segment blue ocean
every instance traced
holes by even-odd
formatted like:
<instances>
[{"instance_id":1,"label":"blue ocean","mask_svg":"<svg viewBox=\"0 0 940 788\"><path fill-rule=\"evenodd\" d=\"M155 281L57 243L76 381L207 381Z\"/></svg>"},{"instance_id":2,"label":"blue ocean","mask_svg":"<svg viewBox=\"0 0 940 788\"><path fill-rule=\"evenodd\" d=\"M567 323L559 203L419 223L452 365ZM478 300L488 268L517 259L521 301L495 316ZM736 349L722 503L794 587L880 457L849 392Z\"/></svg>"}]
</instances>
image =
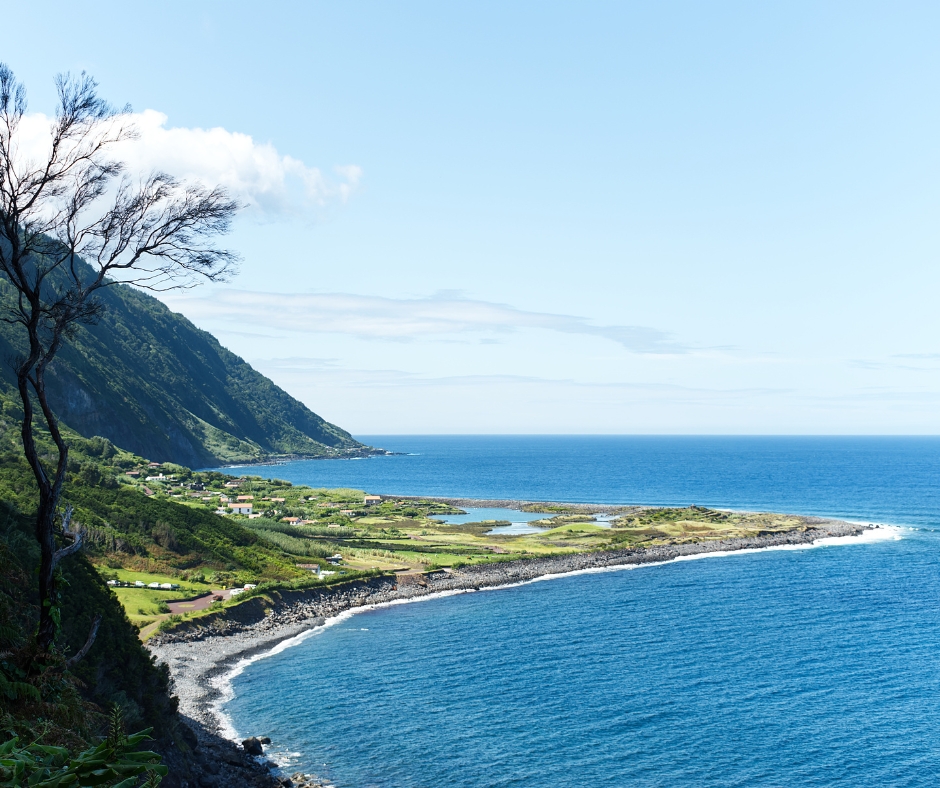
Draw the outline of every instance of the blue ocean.
<instances>
[{"instance_id":1,"label":"blue ocean","mask_svg":"<svg viewBox=\"0 0 940 788\"><path fill-rule=\"evenodd\" d=\"M762 551L551 579L504 589L449 596L359 612L245 668L234 679L226 711L238 733L271 736L271 754L286 770L312 772L342 788L374 786L923 786L940 779L940 438L854 437L569 437L368 436L360 439L401 454L365 460L309 461L239 470L316 486L353 487L380 493L612 503L688 504L826 515L897 526L886 538L799 549Z\"/></svg>"}]
</instances>

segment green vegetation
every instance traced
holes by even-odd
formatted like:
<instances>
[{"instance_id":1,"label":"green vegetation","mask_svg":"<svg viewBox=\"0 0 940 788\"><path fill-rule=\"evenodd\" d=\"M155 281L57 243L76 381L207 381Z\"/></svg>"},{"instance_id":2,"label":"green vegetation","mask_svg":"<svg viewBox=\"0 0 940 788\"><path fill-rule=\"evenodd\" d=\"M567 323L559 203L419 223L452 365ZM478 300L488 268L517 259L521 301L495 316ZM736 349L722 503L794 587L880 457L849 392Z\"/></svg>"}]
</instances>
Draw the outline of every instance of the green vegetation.
<instances>
[{"instance_id":1,"label":"green vegetation","mask_svg":"<svg viewBox=\"0 0 940 788\"><path fill-rule=\"evenodd\" d=\"M180 736L174 701L168 696L168 675L165 667L157 667L137 639L137 632L117 599L84 554L74 555L60 566L60 623L53 654L38 654L32 637L38 618L35 566L39 550L32 536L32 518L9 499L0 501L0 697L0 728L23 741L65 747L74 752L92 746L108 723L101 709L117 704L131 729L154 727L167 742ZM102 616L95 643L84 659L65 672L64 661L82 646L88 634L90 623L96 613Z\"/></svg>"},{"instance_id":2,"label":"green vegetation","mask_svg":"<svg viewBox=\"0 0 940 788\"><path fill-rule=\"evenodd\" d=\"M689 508L644 510L618 519L614 524L612 546L623 546L669 542L677 543L729 538L737 536L754 536L793 530L804 526L802 517L762 513L737 513L716 511L701 507L693 506Z\"/></svg>"},{"instance_id":3,"label":"green vegetation","mask_svg":"<svg viewBox=\"0 0 940 788\"><path fill-rule=\"evenodd\" d=\"M145 587L112 587L112 591L125 610L131 622L142 630L170 613L168 602L205 595L211 590L209 582L188 582L177 576L125 570L109 570L98 567L103 579L124 582L132 585L136 582L142 583ZM150 588L146 585L154 582L164 584L180 586L179 588L168 590Z\"/></svg>"},{"instance_id":4,"label":"green vegetation","mask_svg":"<svg viewBox=\"0 0 940 788\"><path fill-rule=\"evenodd\" d=\"M77 327L75 336L62 348L47 377L52 406L62 421L83 436L104 436L115 444L152 459L178 462L194 467L255 460L274 455L351 456L370 452L343 430L325 421L225 348L216 339L147 294L120 284L100 291L105 310L98 325ZM0 321L0 357L11 358L24 350L17 327ZM15 299L15 288L0 278L0 310L9 308ZM0 381L12 387L14 381L9 364L0 365Z\"/></svg>"},{"instance_id":5,"label":"green vegetation","mask_svg":"<svg viewBox=\"0 0 940 788\"><path fill-rule=\"evenodd\" d=\"M115 788L136 788L140 775L147 775L143 788L155 788L167 773L167 768L159 763L161 757L155 752L138 750L139 746L150 737L151 728L129 736L124 733L123 717L119 707L115 706L110 717L108 736L96 746L91 747L72 757L67 748L32 743L21 745L17 736L0 745L0 780L4 786L30 785L39 788L58 788L62 786L86 787L111 785Z\"/></svg>"}]
</instances>

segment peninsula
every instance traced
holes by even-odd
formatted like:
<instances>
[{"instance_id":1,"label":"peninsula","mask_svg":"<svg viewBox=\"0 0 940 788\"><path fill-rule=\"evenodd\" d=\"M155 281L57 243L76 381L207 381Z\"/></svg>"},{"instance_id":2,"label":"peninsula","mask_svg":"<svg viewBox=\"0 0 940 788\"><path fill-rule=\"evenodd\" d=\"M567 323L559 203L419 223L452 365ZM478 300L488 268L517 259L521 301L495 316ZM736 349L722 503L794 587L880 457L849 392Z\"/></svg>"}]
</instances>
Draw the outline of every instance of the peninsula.
<instances>
[{"instance_id":1,"label":"peninsula","mask_svg":"<svg viewBox=\"0 0 940 788\"><path fill-rule=\"evenodd\" d=\"M390 548L402 545L401 555L382 556L393 563L410 564L416 555L407 542L420 532L426 545L445 545L448 551L499 547L506 552L431 568L410 565L344 580L336 576L308 587L286 586L252 589L252 596L202 615L176 621L150 639L147 645L158 661L168 666L182 715L209 743L234 734L221 713L229 674L238 663L265 653L278 644L324 626L349 611L441 594L497 589L553 575L611 570L667 562L680 558L786 546L809 546L820 539L857 536L873 526L803 516L723 512L697 507L678 509L506 501L395 499L394 506L419 507L511 505L521 510L548 511L540 534L492 536L496 523L445 525L426 517L378 512L357 520L358 538L372 530ZM310 778L300 774L293 776L294 785L319 785ZM229 764L228 779L235 779L245 765ZM609 518L608 525L597 524L597 515ZM241 731L244 735L261 736L265 731Z\"/></svg>"}]
</instances>

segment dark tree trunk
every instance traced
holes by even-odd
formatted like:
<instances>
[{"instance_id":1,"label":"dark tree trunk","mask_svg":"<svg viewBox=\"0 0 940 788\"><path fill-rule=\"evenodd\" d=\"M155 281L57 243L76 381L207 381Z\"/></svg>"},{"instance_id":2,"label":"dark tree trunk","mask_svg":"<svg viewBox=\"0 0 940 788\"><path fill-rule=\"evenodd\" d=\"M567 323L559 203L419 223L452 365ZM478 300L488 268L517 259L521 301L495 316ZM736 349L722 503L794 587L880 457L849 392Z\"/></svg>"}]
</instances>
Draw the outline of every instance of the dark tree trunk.
<instances>
[{"instance_id":1,"label":"dark tree trunk","mask_svg":"<svg viewBox=\"0 0 940 788\"><path fill-rule=\"evenodd\" d=\"M51 505L51 501L45 500L46 496L41 496L36 523L36 536L41 552L39 572L39 597L41 601L39 623L36 640L39 651L49 652L52 648L58 627L56 612L58 605L58 595L55 579L55 565L54 558L56 551L54 528L55 508Z\"/></svg>"},{"instance_id":2,"label":"dark tree trunk","mask_svg":"<svg viewBox=\"0 0 940 788\"><path fill-rule=\"evenodd\" d=\"M61 332L55 331L46 354L38 353L38 343L30 342L35 351L17 369L18 387L24 410L21 434L25 456L36 480L39 496L35 525L35 535L40 548L39 585L40 613L36 639L38 649L45 654L52 650L59 627L58 613L59 601L56 580L56 569L60 559L80 548L81 538L69 530L71 512L62 516L62 537L72 542L59 549L56 540L56 519L60 514L60 504L68 457L68 446L61 434L57 420L48 403L44 382L44 376L47 360L58 348ZM40 456L35 437L35 417L32 397L34 394L57 451L54 476L51 480Z\"/></svg>"}]
</instances>

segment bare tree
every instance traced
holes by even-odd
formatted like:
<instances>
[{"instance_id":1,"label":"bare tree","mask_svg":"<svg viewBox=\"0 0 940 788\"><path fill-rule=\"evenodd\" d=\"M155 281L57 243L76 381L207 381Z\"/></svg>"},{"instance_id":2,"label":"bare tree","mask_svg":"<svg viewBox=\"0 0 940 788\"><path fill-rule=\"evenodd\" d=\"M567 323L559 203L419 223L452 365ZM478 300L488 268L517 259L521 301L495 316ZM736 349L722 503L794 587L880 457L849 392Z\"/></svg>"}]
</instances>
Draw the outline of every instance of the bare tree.
<instances>
[{"instance_id":1,"label":"bare tree","mask_svg":"<svg viewBox=\"0 0 940 788\"><path fill-rule=\"evenodd\" d=\"M30 153L24 129L27 107L25 89L6 65L0 63L0 273L15 289L18 303L3 319L22 327L28 349L13 362L23 413L21 432L24 452L40 491L34 532L41 548L39 575L40 617L36 639L40 652L50 652L56 635L58 599L55 568L63 558L81 548L81 534L69 528L70 512L60 510L68 460L68 447L47 397L44 375L57 352L81 324L95 324L103 308L96 291L120 281L153 290L167 290L225 278L237 261L234 254L213 244L227 230L239 205L221 188L208 189L197 184L179 182L162 172L134 179L117 156L122 144L137 137L128 106L118 111L97 95L97 83L86 74L57 76L58 105L43 154ZM36 444L35 428L44 421L56 450L51 461L44 461Z\"/></svg>"}]
</instances>

